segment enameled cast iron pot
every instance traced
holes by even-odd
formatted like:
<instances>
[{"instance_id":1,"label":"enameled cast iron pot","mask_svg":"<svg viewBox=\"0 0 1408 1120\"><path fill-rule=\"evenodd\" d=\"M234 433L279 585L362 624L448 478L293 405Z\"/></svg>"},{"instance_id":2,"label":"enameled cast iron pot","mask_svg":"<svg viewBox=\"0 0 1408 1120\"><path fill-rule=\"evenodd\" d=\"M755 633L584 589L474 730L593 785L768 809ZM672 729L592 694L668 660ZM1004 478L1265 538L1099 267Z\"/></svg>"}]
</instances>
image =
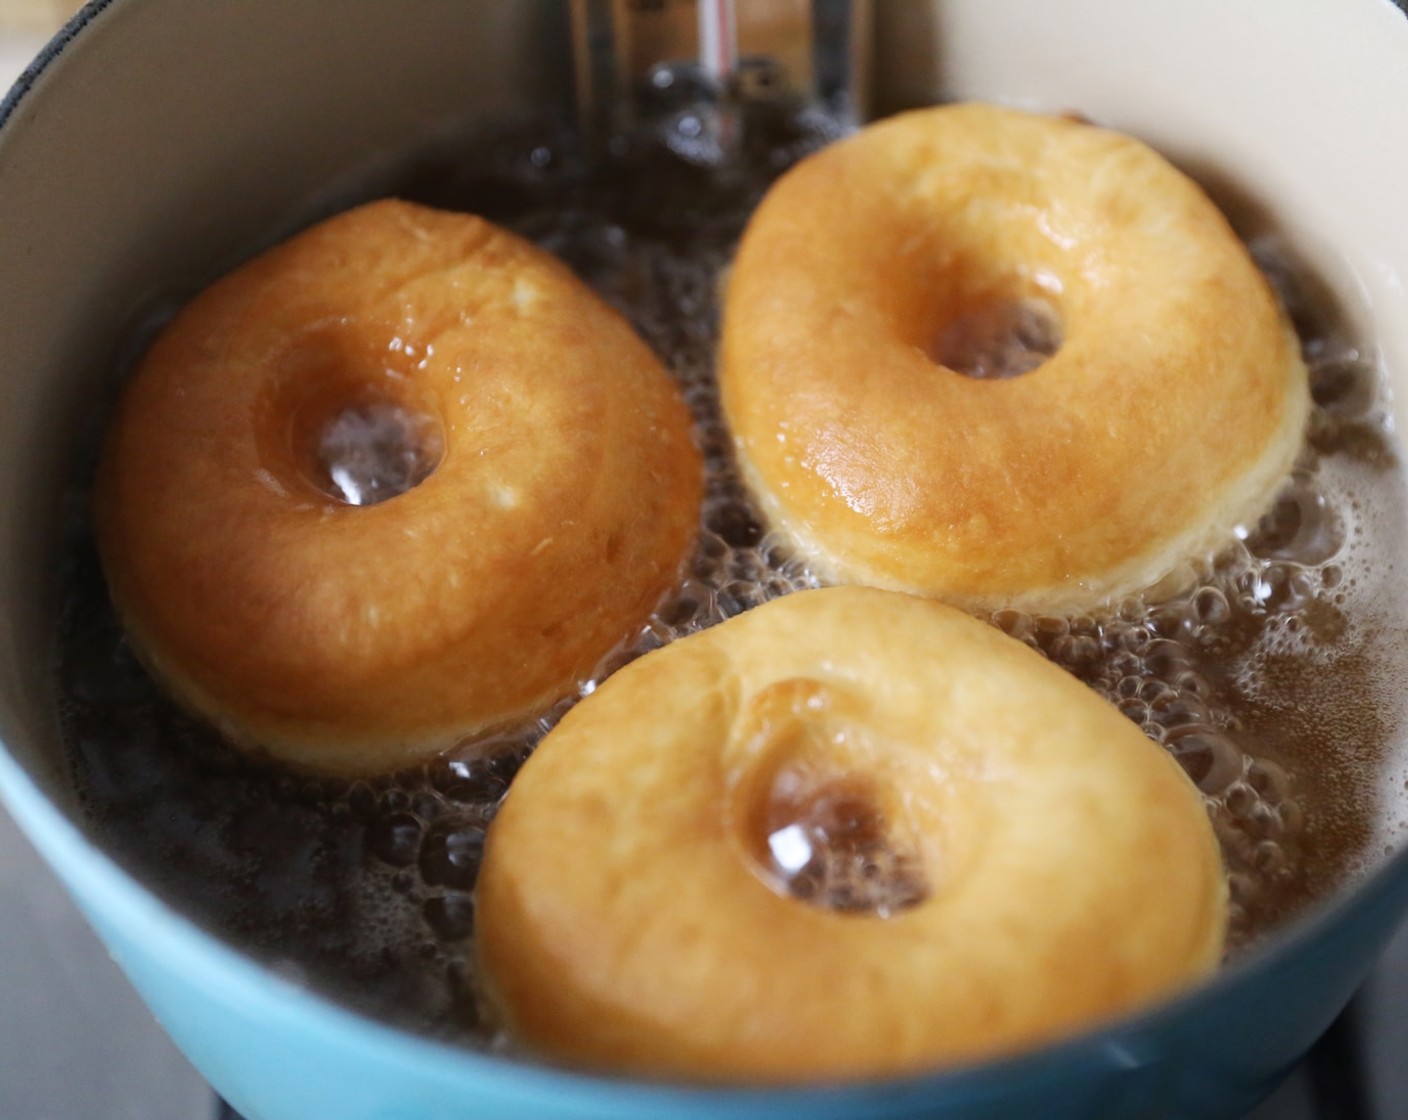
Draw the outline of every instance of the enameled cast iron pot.
<instances>
[{"instance_id":1,"label":"enameled cast iron pot","mask_svg":"<svg viewBox=\"0 0 1408 1120\"><path fill-rule=\"evenodd\" d=\"M562 106L571 83L566 17L553 0L97 0L65 29L0 107L0 756L0 795L59 873L168 1031L220 1093L252 1120L440 1120L579 1117L1009 1117L1084 1120L1238 1117L1262 1097L1336 1015L1408 909L1408 851L1400 850L1342 897L1182 1000L1088 1037L977 1069L885 1083L769 1092L705 1090L574 1075L443 1047L357 1017L273 975L196 927L114 864L87 839L59 741L52 674L60 503L98 387L141 293L211 279L349 173L444 126L527 106ZM1187 0L1175 5L1112 0L886 0L878 5L875 66L879 107L959 97L993 99L1052 110L1073 109L1134 134L1262 206L1336 289L1396 380L1399 410L1408 399L1408 228L1402 206L1408 169L1408 20L1387 0Z\"/></svg>"}]
</instances>

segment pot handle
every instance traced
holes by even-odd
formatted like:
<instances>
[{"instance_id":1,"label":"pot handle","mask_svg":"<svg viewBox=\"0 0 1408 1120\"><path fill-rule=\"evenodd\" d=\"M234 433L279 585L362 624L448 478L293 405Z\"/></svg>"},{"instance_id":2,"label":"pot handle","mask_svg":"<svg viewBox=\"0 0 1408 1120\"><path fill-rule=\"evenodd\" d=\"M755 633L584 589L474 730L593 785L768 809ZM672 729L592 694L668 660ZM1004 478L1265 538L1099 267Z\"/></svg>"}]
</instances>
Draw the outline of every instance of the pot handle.
<instances>
[{"instance_id":1,"label":"pot handle","mask_svg":"<svg viewBox=\"0 0 1408 1120\"><path fill-rule=\"evenodd\" d=\"M767 4L732 0L573 0L571 8L577 108L584 134L600 140L662 116L686 102L710 104L723 114L750 100L778 100L819 106L848 124L860 122L868 106L872 11L870 0L768 0Z\"/></svg>"}]
</instances>

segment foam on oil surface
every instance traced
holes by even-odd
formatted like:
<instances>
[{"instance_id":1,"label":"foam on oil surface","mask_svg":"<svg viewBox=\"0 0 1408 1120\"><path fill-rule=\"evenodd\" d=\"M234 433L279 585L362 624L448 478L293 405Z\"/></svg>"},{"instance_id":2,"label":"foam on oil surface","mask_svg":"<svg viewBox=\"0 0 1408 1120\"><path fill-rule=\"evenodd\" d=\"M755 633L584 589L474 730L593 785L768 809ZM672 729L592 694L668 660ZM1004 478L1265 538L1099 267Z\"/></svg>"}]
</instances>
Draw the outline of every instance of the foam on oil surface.
<instances>
[{"instance_id":1,"label":"foam on oil surface","mask_svg":"<svg viewBox=\"0 0 1408 1120\"><path fill-rule=\"evenodd\" d=\"M1193 589L1170 603L1124 602L1099 617L1045 618L1002 610L992 620L1096 688L1175 755L1202 788L1226 854L1234 897L1233 946L1256 940L1368 866L1404 829L1404 756L1399 748L1408 618L1392 567L1405 542L1404 486L1375 363L1303 307L1297 317L1314 377L1316 404L1310 436L1293 483L1267 518L1217 556L1195 559ZM76 532L74 571L60 669L74 769L92 816L118 856L200 918L276 965L375 1014L484 1045L465 947L473 927L473 888L486 829L519 763L578 697L572 697L528 723L410 772L365 783L311 779L251 761L162 697L136 662L111 611L86 526ZM718 285L746 216L774 176L833 134L825 122L764 120L729 161L716 165L686 144L624 142L606 167L589 176L553 134L517 131L423 159L385 185L388 193L497 219L559 255L628 317L679 378L709 468L699 542L678 587L640 630L579 686L585 696L614 669L651 649L818 580L766 533L736 471L713 384ZM1268 244L1258 247L1282 282L1299 276Z\"/></svg>"}]
</instances>

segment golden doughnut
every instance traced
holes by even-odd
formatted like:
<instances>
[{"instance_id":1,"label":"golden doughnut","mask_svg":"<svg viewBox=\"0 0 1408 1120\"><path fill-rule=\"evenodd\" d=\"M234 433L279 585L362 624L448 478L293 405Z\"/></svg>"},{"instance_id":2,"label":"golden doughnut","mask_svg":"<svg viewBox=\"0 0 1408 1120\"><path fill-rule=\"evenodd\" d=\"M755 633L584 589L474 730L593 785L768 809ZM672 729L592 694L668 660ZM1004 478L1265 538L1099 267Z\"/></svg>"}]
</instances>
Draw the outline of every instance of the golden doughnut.
<instances>
[{"instance_id":1,"label":"golden doughnut","mask_svg":"<svg viewBox=\"0 0 1408 1120\"><path fill-rule=\"evenodd\" d=\"M1214 551L1263 512L1298 452L1310 401L1298 344L1268 285L1223 217L1198 186L1137 140L1082 123L974 103L915 111L875 125L802 161L773 187L749 223L728 282L722 348L722 397L744 471L769 520L828 579L908 591L975 608L1082 609L1152 586L1185 561ZM1047 315L1046 361L1019 376L971 377L942 363L983 353L971 336L1021 323L1022 308Z\"/></svg>"},{"instance_id":2,"label":"golden doughnut","mask_svg":"<svg viewBox=\"0 0 1408 1120\"><path fill-rule=\"evenodd\" d=\"M1087 687L998 630L936 602L869 588L830 588L777 599L631 663L568 714L524 766L490 830L476 900L476 950L489 1001L524 1048L569 1065L656 1077L745 1082L859 1078L909 1072L991 1056L1065 1035L1167 996L1214 969L1220 957L1227 901L1219 850L1198 793L1176 762ZM871 806L893 848L914 853L928 896L888 917L823 908L765 883L771 839L822 803Z\"/></svg>"},{"instance_id":3,"label":"golden doughnut","mask_svg":"<svg viewBox=\"0 0 1408 1120\"><path fill-rule=\"evenodd\" d=\"M158 337L123 393L97 475L96 522L110 591L140 653L176 695L241 738L298 765L350 774L389 770L412 763L464 736L526 715L558 699L643 620L673 581L695 533L703 478L687 415L673 382L627 324L548 254L478 218L383 200L331 218L257 257L197 296ZM400 417L428 445L443 444L438 466L415 487L378 504L353 505L328 487L318 449L331 426L359 410Z\"/></svg>"}]
</instances>

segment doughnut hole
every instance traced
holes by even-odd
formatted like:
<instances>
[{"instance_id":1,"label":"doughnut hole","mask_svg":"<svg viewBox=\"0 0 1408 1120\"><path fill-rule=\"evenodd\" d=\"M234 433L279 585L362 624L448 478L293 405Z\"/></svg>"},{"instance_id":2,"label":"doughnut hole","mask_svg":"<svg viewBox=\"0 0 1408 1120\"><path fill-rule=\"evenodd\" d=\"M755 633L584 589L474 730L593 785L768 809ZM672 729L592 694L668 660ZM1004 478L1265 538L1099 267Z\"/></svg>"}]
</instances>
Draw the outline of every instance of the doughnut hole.
<instances>
[{"instance_id":1,"label":"doughnut hole","mask_svg":"<svg viewBox=\"0 0 1408 1120\"><path fill-rule=\"evenodd\" d=\"M326 494L352 505L372 505L409 491L429 477L439 464L444 448L443 432L437 418L425 412L405 406L390 399L372 397L342 406L308 434L308 446L301 458L314 468L311 480Z\"/></svg>"},{"instance_id":2,"label":"doughnut hole","mask_svg":"<svg viewBox=\"0 0 1408 1120\"><path fill-rule=\"evenodd\" d=\"M284 355L279 383L264 411L273 444L268 460L274 477L288 473L278 464L291 464L297 475L294 485L309 486L340 504L365 507L400 496L424 482L437 469L445 452L445 434L438 408L417 386L412 370L397 368L408 363L398 354L377 343L376 332L371 331L366 354L325 333L315 332Z\"/></svg>"},{"instance_id":3,"label":"doughnut hole","mask_svg":"<svg viewBox=\"0 0 1408 1120\"><path fill-rule=\"evenodd\" d=\"M985 299L975 303L948 318L938 332L930 357L947 368L976 379L1005 379L1031 372L1057 353L1062 341L1062 324L1056 308L1046 299L1039 297Z\"/></svg>"},{"instance_id":4,"label":"doughnut hole","mask_svg":"<svg viewBox=\"0 0 1408 1120\"><path fill-rule=\"evenodd\" d=\"M775 893L839 913L890 917L930 898L942 846L941 797L931 773L913 750L871 725L858 705L837 688L815 680L796 678L773 683L746 702L727 754L737 760L729 774L726 813L729 836L749 869Z\"/></svg>"},{"instance_id":5,"label":"doughnut hole","mask_svg":"<svg viewBox=\"0 0 1408 1120\"><path fill-rule=\"evenodd\" d=\"M910 293L893 305L894 331L918 345L930 359L947 370L977 380L1005 380L1032 372L1060 352L1068 322L1063 277L1082 266L1057 247L1030 217L1000 206L995 212L964 207L911 249L910 266L914 279Z\"/></svg>"}]
</instances>

